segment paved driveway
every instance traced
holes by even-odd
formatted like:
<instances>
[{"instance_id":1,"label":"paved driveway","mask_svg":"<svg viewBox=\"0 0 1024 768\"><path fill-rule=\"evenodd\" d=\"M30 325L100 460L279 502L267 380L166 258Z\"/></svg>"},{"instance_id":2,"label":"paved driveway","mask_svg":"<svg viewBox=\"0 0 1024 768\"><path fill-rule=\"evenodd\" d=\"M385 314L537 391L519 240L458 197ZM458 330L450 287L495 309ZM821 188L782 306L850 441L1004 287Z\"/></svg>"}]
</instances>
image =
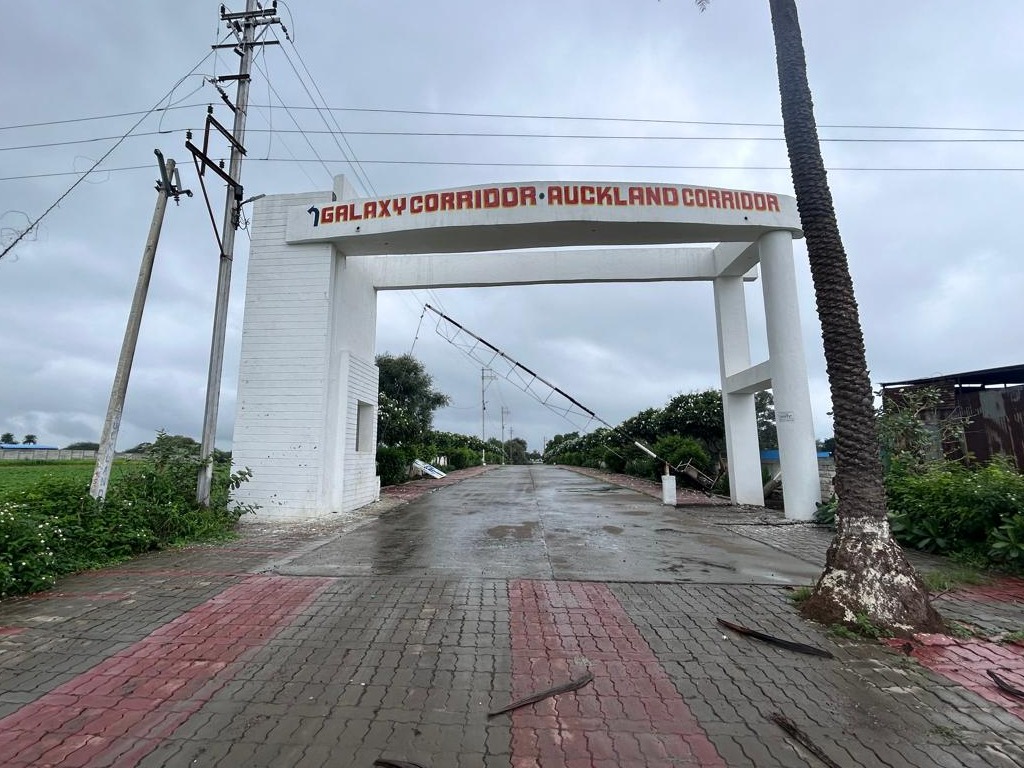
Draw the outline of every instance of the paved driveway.
<instances>
[{"instance_id":1,"label":"paved driveway","mask_svg":"<svg viewBox=\"0 0 1024 768\"><path fill-rule=\"evenodd\" d=\"M926 638L905 648L842 640L799 618L784 584L806 583L817 573L829 534L807 525L779 525L777 516L754 510L662 507L656 500L557 468L497 468L357 524L340 516L304 526L252 525L233 543L157 554L64 580L50 593L0 603L0 766L132 767L313 768L372 765L381 758L410 761L428 768L614 768L618 766L800 768L823 765L813 748L841 767L1024 766L1024 704L996 690L985 672L993 669L1024 688L1024 656L1017 647L978 639ZM940 605L991 630L1024 626L1023 585L1005 583L947 595ZM834 659L803 655L722 630L718 617L833 652ZM584 686L491 718L488 713L524 696L582 679ZM771 719L781 714L793 722L803 737L791 737Z\"/></svg>"}]
</instances>

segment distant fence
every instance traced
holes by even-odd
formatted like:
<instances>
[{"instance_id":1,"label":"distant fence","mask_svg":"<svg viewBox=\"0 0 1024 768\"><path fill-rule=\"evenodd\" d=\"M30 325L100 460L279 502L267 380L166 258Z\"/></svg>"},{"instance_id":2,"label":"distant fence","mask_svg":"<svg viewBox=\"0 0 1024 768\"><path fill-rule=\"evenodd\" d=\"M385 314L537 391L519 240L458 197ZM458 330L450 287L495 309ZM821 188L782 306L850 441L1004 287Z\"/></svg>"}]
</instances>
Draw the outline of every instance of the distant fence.
<instances>
[{"instance_id":1,"label":"distant fence","mask_svg":"<svg viewBox=\"0 0 1024 768\"><path fill-rule=\"evenodd\" d=\"M83 460L96 461L97 450L70 450L58 449L6 448L0 450L0 461L22 460L27 461L54 461ZM140 454L121 453L116 455L118 459L127 459L131 460L145 458Z\"/></svg>"}]
</instances>

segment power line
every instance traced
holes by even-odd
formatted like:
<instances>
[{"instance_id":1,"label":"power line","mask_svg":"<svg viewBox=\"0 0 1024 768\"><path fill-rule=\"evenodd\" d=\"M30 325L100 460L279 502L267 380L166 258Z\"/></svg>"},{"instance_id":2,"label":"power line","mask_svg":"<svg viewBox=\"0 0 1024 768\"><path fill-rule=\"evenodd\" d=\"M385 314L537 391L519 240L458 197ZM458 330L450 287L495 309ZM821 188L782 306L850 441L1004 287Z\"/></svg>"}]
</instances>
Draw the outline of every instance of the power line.
<instances>
[{"instance_id":1,"label":"power line","mask_svg":"<svg viewBox=\"0 0 1024 768\"><path fill-rule=\"evenodd\" d=\"M0 131L68 124L111 119L156 113L165 113L173 110L188 109L204 106L204 104L190 104L188 105L174 105L153 110L144 110L74 118L1 126Z\"/></svg>"},{"instance_id":2,"label":"power line","mask_svg":"<svg viewBox=\"0 0 1024 768\"><path fill-rule=\"evenodd\" d=\"M336 129L283 129L277 128L249 129L249 133L331 135L348 163L356 166L360 164L347 140L346 136L469 138L505 138L603 140L713 142L785 142L784 136L691 136L669 135L601 134L463 131L344 130ZM822 143L909 144L1000 144L1024 143L1024 138L970 138L834 137L823 137L818 140ZM92 138L67 140L0 148L0 152L55 147L113 140L120 136L102 136ZM198 129L192 127L133 133L131 138L161 135ZM347 151L337 144L338 134L346 141ZM370 192L376 193L364 171L363 176ZM266 77L266 72L260 67Z\"/></svg>"},{"instance_id":3,"label":"power line","mask_svg":"<svg viewBox=\"0 0 1024 768\"><path fill-rule=\"evenodd\" d=\"M353 107L327 107L330 111L431 116L465 117L496 119L517 119L632 123L699 126L782 128L782 123L730 121L712 121L598 116L507 113L463 112L451 111ZM1024 128L934 126L918 125L854 124L830 124L818 123L817 128L859 130L912 130L935 131L986 132L1024 132ZM296 109L311 109L308 107L297 107Z\"/></svg>"},{"instance_id":4,"label":"power line","mask_svg":"<svg viewBox=\"0 0 1024 768\"><path fill-rule=\"evenodd\" d=\"M156 102L150 110L145 113L88 169L62 194L22 232L8 244L0 254L0 260L8 253L52 211L65 199L108 157L119 147L146 118L158 109L159 105L169 98L183 81L189 77L213 54L212 50L206 54L181 78L173 85L169 91Z\"/></svg>"},{"instance_id":5,"label":"power line","mask_svg":"<svg viewBox=\"0 0 1024 768\"><path fill-rule=\"evenodd\" d=\"M405 115L484 118L491 119L517 119L596 122L701 126L782 128L782 123L735 121L713 121L574 115L550 115L506 113L462 112L456 111L358 107L293 106L294 111L321 110L332 112L352 112ZM1024 133L1024 128L915 125L877 124L836 124L818 123L818 129L973 132L984 133ZM127 117L205 106L198 104L176 105L153 110L134 111L1 126L0 131L49 126ZM250 105L268 109L270 105Z\"/></svg>"},{"instance_id":6,"label":"power line","mask_svg":"<svg viewBox=\"0 0 1024 768\"><path fill-rule=\"evenodd\" d=\"M592 163L547 163L390 160L361 160L363 164L399 165L488 167L597 168L655 170L756 171L774 172L791 170L789 166L743 166L620 164ZM1024 172L1024 167L882 167L826 166L827 172L936 173L1011 173ZM29 174L0 177L0 182L60 177L78 175L78 171L57 172ZM320 159L292 158L253 158L247 158L250 162L291 163L317 163ZM150 165L138 165L110 168L95 168L88 172L112 173L147 169ZM337 160L328 160L323 162L342 162Z\"/></svg>"},{"instance_id":7,"label":"power line","mask_svg":"<svg viewBox=\"0 0 1024 768\"><path fill-rule=\"evenodd\" d=\"M372 184L356 158L353 150L333 113L327 110L334 122L337 129L337 134L333 131L324 114L326 107L326 101L319 87L309 71L293 41L292 46L316 92L325 106L321 107L313 96L306 84L305 80L300 74L291 59L285 47L281 45L281 50L303 89L307 95L342 155L359 183L364 189L364 194L368 193L377 194ZM338 133L342 136L348 148L348 152L337 139Z\"/></svg>"},{"instance_id":8,"label":"power line","mask_svg":"<svg viewBox=\"0 0 1024 768\"><path fill-rule=\"evenodd\" d=\"M298 133L302 135L310 149L316 157L316 161L310 162L319 162L327 174L329 178L333 180L334 175L328 167L313 144L306 132L302 129L297 119L292 112L291 108L285 105L283 100L272 83L268 72L261 67L258 62L254 62L255 65L263 75L267 83L269 89L279 101L281 108L283 108L296 127ZM267 160L267 158L250 158L253 160ZM293 161L301 162L293 157ZM263 108L258 106L255 108Z\"/></svg>"}]
</instances>

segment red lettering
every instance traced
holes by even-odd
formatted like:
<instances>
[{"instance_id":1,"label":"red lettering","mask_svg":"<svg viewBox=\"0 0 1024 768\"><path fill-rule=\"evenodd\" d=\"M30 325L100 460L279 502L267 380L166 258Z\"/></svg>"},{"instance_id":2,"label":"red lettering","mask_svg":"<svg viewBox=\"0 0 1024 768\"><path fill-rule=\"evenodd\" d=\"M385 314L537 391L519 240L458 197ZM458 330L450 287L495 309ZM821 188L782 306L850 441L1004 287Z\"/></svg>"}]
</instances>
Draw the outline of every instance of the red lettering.
<instances>
[{"instance_id":1,"label":"red lettering","mask_svg":"<svg viewBox=\"0 0 1024 768\"><path fill-rule=\"evenodd\" d=\"M391 201L390 199L384 199L379 201L378 200L379 215L381 218L390 217L391 215L389 208Z\"/></svg>"},{"instance_id":2,"label":"red lettering","mask_svg":"<svg viewBox=\"0 0 1024 768\"><path fill-rule=\"evenodd\" d=\"M780 212L780 207L779 200L777 196L773 194L769 194L767 198L768 209Z\"/></svg>"},{"instance_id":3,"label":"red lettering","mask_svg":"<svg viewBox=\"0 0 1024 768\"><path fill-rule=\"evenodd\" d=\"M687 187L682 189L682 199L683 205L689 207L693 207L695 204L694 193L693 189ZM674 188L672 191L674 192Z\"/></svg>"},{"instance_id":4,"label":"red lettering","mask_svg":"<svg viewBox=\"0 0 1024 768\"><path fill-rule=\"evenodd\" d=\"M401 215L408 205L408 201L406 197L401 197L393 200L393 210L396 215Z\"/></svg>"},{"instance_id":5,"label":"red lettering","mask_svg":"<svg viewBox=\"0 0 1024 768\"><path fill-rule=\"evenodd\" d=\"M694 196L697 207L708 207L708 198L707 189L703 188L696 188L694 191Z\"/></svg>"},{"instance_id":6,"label":"red lettering","mask_svg":"<svg viewBox=\"0 0 1024 768\"><path fill-rule=\"evenodd\" d=\"M710 207L721 207L720 203L719 192L718 190L708 190L708 203Z\"/></svg>"},{"instance_id":7,"label":"red lettering","mask_svg":"<svg viewBox=\"0 0 1024 768\"><path fill-rule=\"evenodd\" d=\"M721 207L735 209L734 192L727 190L721 190L721 199L722 203Z\"/></svg>"},{"instance_id":8,"label":"red lettering","mask_svg":"<svg viewBox=\"0 0 1024 768\"><path fill-rule=\"evenodd\" d=\"M548 186L547 193L548 205L561 205L563 202L562 188L558 186Z\"/></svg>"},{"instance_id":9,"label":"red lettering","mask_svg":"<svg viewBox=\"0 0 1024 768\"><path fill-rule=\"evenodd\" d=\"M335 223L335 209L329 206L323 208L320 213L320 223L325 224Z\"/></svg>"},{"instance_id":10,"label":"red lettering","mask_svg":"<svg viewBox=\"0 0 1024 768\"><path fill-rule=\"evenodd\" d=\"M585 205L591 205L595 204L597 191L594 186L584 185L580 185L579 190L580 202Z\"/></svg>"},{"instance_id":11,"label":"red lettering","mask_svg":"<svg viewBox=\"0 0 1024 768\"><path fill-rule=\"evenodd\" d=\"M473 204L472 197L473 197L472 190L462 190L456 193L456 207L459 211L465 208L472 208Z\"/></svg>"},{"instance_id":12,"label":"red lettering","mask_svg":"<svg viewBox=\"0 0 1024 768\"><path fill-rule=\"evenodd\" d=\"M761 193L754 193L754 201L755 209L759 211L767 210L767 202L765 194Z\"/></svg>"},{"instance_id":13,"label":"red lettering","mask_svg":"<svg viewBox=\"0 0 1024 768\"><path fill-rule=\"evenodd\" d=\"M355 203L349 203L348 206L348 221L361 220L364 218L362 214L356 212L356 208Z\"/></svg>"},{"instance_id":14,"label":"red lettering","mask_svg":"<svg viewBox=\"0 0 1024 768\"><path fill-rule=\"evenodd\" d=\"M341 205L335 207L335 219L338 221L350 221L350 208L353 208L352 204Z\"/></svg>"},{"instance_id":15,"label":"red lettering","mask_svg":"<svg viewBox=\"0 0 1024 768\"><path fill-rule=\"evenodd\" d=\"M455 192L445 192L440 194L440 210L444 211L447 210L455 210Z\"/></svg>"},{"instance_id":16,"label":"red lettering","mask_svg":"<svg viewBox=\"0 0 1024 768\"><path fill-rule=\"evenodd\" d=\"M740 204L743 210L751 210L753 207L753 197L751 193L747 192L739 192Z\"/></svg>"},{"instance_id":17,"label":"red lettering","mask_svg":"<svg viewBox=\"0 0 1024 768\"><path fill-rule=\"evenodd\" d=\"M505 187L501 189L501 203L502 207L518 207L519 203L519 191L517 187Z\"/></svg>"},{"instance_id":18,"label":"red lettering","mask_svg":"<svg viewBox=\"0 0 1024 768\"><path fill-rule=\"evenodd\" d=\"M612 205L611 187L601 187L597 189L597 195L596 204L601 205Z\"/></svg>"},{"instance_id":19,"label":"red lettering","mask_svg":"<svg viewBox=\"0 0 1024 768\"><path fill-rule=\"evenodd\" d=\"M580 203L580 187L577 185L567 186L569 185L563 187L564 193L564 203L570 205L576 205Z\"/></svg>"},{"instance_id":20,"label":"red lettering","mask_svg":"<svg viewBox=\"0 0 1024 768\"><path fill-rule=\"evenodd\" d=\"M483 208L496 208L500 206L500 194L498 188L488 188L483 191Z\"/></svg>"},{"instance_id":21,"label":"red lettering","mask_svg":"<svg viewBox=\"0 0 1024 768\"><path fill-rule=\"evenodd\" d=\"M440 199L438 193L431 193L424 196L424 210L427 212L435 212L439 209Z\"/></svg>"},{"instance_id":22,"label":"red lettering","mask_svg":"<svg viewBox=\"0 0 1024 768\"><path fill-rule=\"evenodd\" d=\"M363 206L363 213L362 218L367 219L375 218L377 214L377 203L374 201L366 201Z\"/></svg>"},{"instance_id":23,"label":"red lettering","mask_svg":"<svg viewBox=\"0 0 1024 768\"><path fill-rule=\"evenodd\" d=\"M536 206L536 187L532 186L519 187L520 193L520 204L525 206L526 205Z\"/></svg>"},{"instance_id":24,"label":"red lettering","mask_svg":"<svg viewBox=\"0 0 1024 768\"><path fill-rule=\"evenodd\" d=\"M662 189L663 199L663 204L667 206L675 206L679 205L679 192L673 187L666 187Z\"/></svg>"},{"instance_id":25,"label":"red lettering","mask_svg":"<svg viewBox=\"0 0 1024 768\"><path fill-rule=\"evenodd\" d=\"M640 187L629 187L628 192L628 201L630 205L644 205L644 190Z\"/></svg>"},{"instance_id":26,"label":"red lettering","mask_svg":"<svg viewBox=\"0 0 1024 768\"><path fill-rule=\"evenodd\" d=\"M422 213L424 206L424 199L422 195L414 195L410 200L410 213L415 214Z\"/></svg>"},{"instance_id":27,"label":"red lettering","mask_svg":"<svg viewBox=\"0 0 1024 768\"><path fill-rule=\"evenodd\" d=\"M627 200L621 197L621 188L617 186L613 188L614 204L618 206L623 206L627 204Z\"/></svg>"},{"instance_id":28,"label":"red lettering","mask_svg":"<svg viewBox=\"0 0 1024 768\"><path fill-rule=\"evenodd\" d=\"M643 204L650 206L653 205L662 205L662 191L660 188L650 187L646 187L644 190L644 199Z\"/></svg>"}]
</instances>

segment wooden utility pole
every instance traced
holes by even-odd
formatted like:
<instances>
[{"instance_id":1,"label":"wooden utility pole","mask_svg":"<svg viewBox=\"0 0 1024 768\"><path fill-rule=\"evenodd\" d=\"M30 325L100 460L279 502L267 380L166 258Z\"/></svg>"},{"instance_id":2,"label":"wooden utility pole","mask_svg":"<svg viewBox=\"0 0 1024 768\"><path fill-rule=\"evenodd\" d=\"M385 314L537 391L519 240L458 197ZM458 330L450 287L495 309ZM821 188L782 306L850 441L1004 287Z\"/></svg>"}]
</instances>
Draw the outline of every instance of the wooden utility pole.
<instances>
[{"instance_id":1,"label":"wooden utility pole","mask_svg":"<svg viewBox=\"0 0 1024 768\"><path fill-rule=\"evenodd\" d=\"M197 502L209 506L213 470L212 459L216 436L235 235L240 222L243 199L241 180L242 159L245 154L244 141L253 51L258 46L277 42L257 40L257 27L281 22L276 16L276 3L269 9L258 8L256 0L246 0L246 11L233 13L221 6L221 18L235 34L238 42L213 48L232 48L241 58L238 74L218 77L218 82L237 81L236 103L228 104L234 112L233 128L230 134L209 115L207 119L204 145L201 150L187 141L186 146L192 153L200 170L201 182L204 170L212 170L228 183L220 245L219 270L200 456L204 463L197 481ZM226 173L207 156L210 125L219 130L228 140L231 146L229 166Z\"/></svg>"},{"instance_id":2,"label":"wooden utility pole","mask_svg":"<svg viewBox=\"0 0 1024 768\"><path fill-rule=\"evenodd\" d=\"M161 175L156 187L158 196L143 256L113 384L107 412L103 427L93 476L90 487L90 495L95 499L101 499L106 495L129 379L157 249L168 198L173 196L177 202L181 194L192 195L191 191L180 188L174 159L165 160L159 150L155 150Z\"/></svg>"}]
</instances>

